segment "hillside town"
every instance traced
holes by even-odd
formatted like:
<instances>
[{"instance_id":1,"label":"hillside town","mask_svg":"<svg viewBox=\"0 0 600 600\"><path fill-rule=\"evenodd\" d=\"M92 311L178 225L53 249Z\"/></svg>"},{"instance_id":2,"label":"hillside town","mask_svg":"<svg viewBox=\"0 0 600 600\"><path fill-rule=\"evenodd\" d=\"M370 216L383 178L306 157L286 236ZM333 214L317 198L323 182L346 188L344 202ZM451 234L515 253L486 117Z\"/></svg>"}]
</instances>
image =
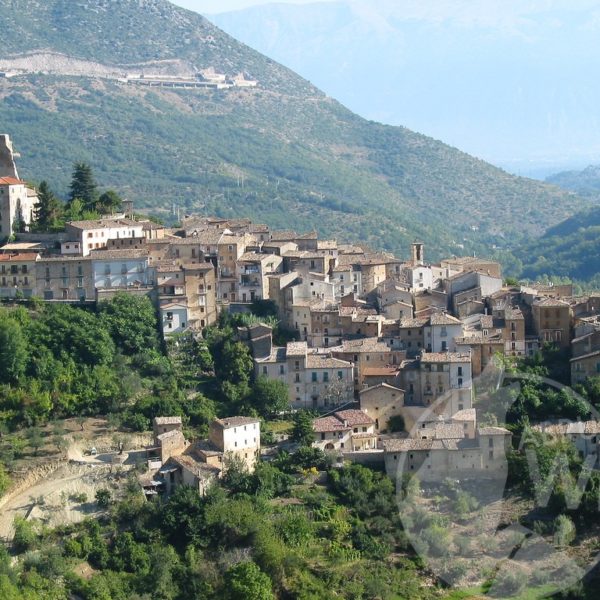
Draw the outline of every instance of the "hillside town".
<instances>
[{"instance_id":1,"label":"hillside town","mask_svg":"<svg viewBox=\"0 0 600 600\"><path fill-rule=\"evenodd\" d=\"M104 216L99 220L69 222L58 233L12 233L15 219L33 222L37 200L36 192L18 177L8 136L2 136L3 153L0 192L2 236L8 240L0 249L0 297L10 300L40 298L47 302L93 304L121 293L150 297L158 312L164 339L189 334L201 340L204 330L217 322L220 312L245 313L258 303L270 303L281 325L294 334L295 340L277 347L271 327L262 323L238 329L238 339L250 348L256 376L281 381L288 387L290 410L309 409L325 415L314 420L314 446L358 462L384 462L389 475L396 476L398 468L443 478L449 471L458 477L502 474L511 434L504 427L481 425L474 404L474 382L497 357L533 357L547 343L572 350L571 367L573 384L600 372L600 295L574 296L571 285L504 285L500 263L472 256L450 257L434 264L427 262L425 243L412 243L408 260L360 245L319 238L316 232L280 231L248 220L186 215L179 227L169 228L151 221L133 218L132 211ZM168 469L213 476L216 467L202 452L190 451L179 426L177 435L170 430L156 436L157 447L166 442L169 452L160 452Z\"/></svg>"}]
</instances>

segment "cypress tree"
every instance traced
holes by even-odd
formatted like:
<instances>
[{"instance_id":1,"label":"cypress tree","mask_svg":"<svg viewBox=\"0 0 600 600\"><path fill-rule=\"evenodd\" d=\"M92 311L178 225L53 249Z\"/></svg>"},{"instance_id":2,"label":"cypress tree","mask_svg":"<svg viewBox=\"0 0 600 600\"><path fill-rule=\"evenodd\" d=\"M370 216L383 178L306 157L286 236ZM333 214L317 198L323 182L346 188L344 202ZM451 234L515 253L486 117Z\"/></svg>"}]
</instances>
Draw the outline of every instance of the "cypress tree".
<instances>
[{"instance_id":1,"label":"cypress tree","mask_svg":"<svg viewBox=\"0 0 600 600\"><path fill-rule=\"evenodd\" d=\"M51 190L46 181L41 181L38 191L38 203L35 210L35 226L38 231L46 231L55 225L60 216L61 210L62 209L60 200L54 194Z\"/></svg>"},{"instance_id":2,"label":"cypress tree","mask_svg":"<svg viewBox=\"0 0 600 600\"><path fill-rule=\"evenodd\" d=\"M85 163L75 163L70 188L69 201L71 202L75 199L79 199L83 202L85 210L93 211L98 198L97 186L94 179L91 167Z\"/></svg>"}]
</instances>

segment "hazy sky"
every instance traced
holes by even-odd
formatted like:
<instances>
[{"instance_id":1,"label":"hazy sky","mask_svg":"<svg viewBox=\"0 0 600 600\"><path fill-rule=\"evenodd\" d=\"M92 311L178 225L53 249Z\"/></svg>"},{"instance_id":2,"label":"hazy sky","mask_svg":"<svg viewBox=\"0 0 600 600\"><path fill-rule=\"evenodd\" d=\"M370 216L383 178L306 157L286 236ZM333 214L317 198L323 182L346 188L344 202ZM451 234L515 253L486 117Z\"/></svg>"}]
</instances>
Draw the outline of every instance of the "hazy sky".
<instances>
[{"instance_id":1,"label":"hazy sky","mask_svg":"<svg viewBox=\"0 0 600 600\"><path fill-rule=\"evenodd\" d=\"M217 13L240 9L251 6L272 3L268 0L181 0L171 0L172 3L203 14ZM276 0L277 3L294 4L307 4L316 0ZM329 0L319 0L322 1L331 1Z\"/></svg>"}]
</instances>

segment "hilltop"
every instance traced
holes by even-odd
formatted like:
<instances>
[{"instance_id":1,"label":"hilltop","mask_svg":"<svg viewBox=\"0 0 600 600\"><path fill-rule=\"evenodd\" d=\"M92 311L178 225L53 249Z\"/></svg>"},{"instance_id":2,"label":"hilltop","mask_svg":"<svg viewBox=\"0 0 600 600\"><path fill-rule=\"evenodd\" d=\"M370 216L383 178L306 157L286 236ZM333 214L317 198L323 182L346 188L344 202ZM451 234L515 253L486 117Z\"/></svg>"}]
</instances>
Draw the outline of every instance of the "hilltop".
<instances>
[{"instance_id":1,"label":"hilltop","mask_svg":"<svg viewBox=\"0 0 600 600\"><path fill-rule=\"evenodd\" d=\"M236 41L202 17L161 0L82 1L75 4L67 0L0 0L0 26L3 32L2 64L38 54L61 55L67 68L31 67L32 72L0 81L0 129L9 132L22 156L22 174L30 180L49 179L55 190L65 194L74 160L89 161L103 185L116 188L140 207L167 217L174 204L186 212L199 211L226 216L247 216L279 226L312 229L341 240L356 239L403 254L408 243L416 237L437 240L428 255L483 252L493 245L504 247L538 234L587 205L584 201L553 186L513 176L442 143L401 127L386 126L358 117L295 73ZM101 75L107 71L118 71L127 65L155 73L160 63L167 74L170 68L193 72L209 67L230 77L242 71L260 84L254 89L208 90L181 90L135 87ZM88 75L72 74L73 59L94 66Z\"/></svg>"},{"instance_id":2,"label":"hilltop","mask_svg":"<svg viewBox=\"0 0 600 600\"><path fill-rule=\"evenodd\" d=\"M600 195L600 165L591 165L580 171L564 171L550 176L546 178L546 182L578 193L584 195L596 196Z\"/></svg>"}]
</instances>

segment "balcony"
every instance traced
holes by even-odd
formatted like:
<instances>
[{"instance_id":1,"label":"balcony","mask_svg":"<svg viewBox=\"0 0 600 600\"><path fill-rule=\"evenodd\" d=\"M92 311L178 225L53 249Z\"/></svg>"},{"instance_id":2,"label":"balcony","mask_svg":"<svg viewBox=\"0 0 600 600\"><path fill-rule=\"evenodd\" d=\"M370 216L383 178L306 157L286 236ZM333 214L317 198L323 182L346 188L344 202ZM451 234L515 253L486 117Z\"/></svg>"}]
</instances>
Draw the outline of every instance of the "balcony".
<instances>
[{"instance_id":1,"label":"balcony","mask_svg":"<svg viewBox=\"0 0 600 600\"><path fill-rule=\"evenodd\" d=\"M262 287L262 283L260 278L255 275L242 275L240 282L242 286L251 287Z\"/></svg>"}]
</instances>

